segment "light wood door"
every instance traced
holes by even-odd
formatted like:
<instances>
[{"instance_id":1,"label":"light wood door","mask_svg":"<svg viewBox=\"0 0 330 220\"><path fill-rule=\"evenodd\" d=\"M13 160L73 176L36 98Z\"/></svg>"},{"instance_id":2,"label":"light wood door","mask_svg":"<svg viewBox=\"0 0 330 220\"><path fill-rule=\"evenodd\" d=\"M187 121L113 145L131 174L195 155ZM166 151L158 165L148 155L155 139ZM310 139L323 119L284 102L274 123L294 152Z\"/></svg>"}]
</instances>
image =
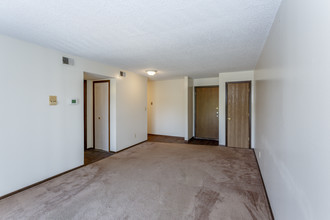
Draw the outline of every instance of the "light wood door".
<instances>
[{"instance_id":1,"label":"light wood door","mask_svg":"<svg viewBox=\"0 0 330 220\"><path fill-rule=\"evenodd\" d=\"M219 114L218 110L219 108L219 87L196 87L195 90L195 137L199 138L210 139L214 139L218 140L219 134L219 122L218 118Z\"/></svg>"},{"instance_id":2,"label":"light wood door","mask_svg":"<svg viewBox=\"0 0 330 220\"><path fill-rule=\"evenodd\" d=\"M109 100L110 82L108 81L94 81L93 85L94 89L94 100L93 98L94 104L94 148L103 150L108 151L110 150L110 126L109 121L110 117L109 110L110 98Z\"/></svg>"},{"instance_id":3,"label":"light wood door","mask_svg":"<svg viewBox=\"0 0 330 220\"><path fill-rule=\"evenodd\" d=\"M226 83L226 92L227 98L226 96L227 104L226 121L227 133L226 131L227 139L227 146L232 147L246 148L250 148L250 92L251 82L235 82L231 83Z\"/></svg>"}]
</instances>

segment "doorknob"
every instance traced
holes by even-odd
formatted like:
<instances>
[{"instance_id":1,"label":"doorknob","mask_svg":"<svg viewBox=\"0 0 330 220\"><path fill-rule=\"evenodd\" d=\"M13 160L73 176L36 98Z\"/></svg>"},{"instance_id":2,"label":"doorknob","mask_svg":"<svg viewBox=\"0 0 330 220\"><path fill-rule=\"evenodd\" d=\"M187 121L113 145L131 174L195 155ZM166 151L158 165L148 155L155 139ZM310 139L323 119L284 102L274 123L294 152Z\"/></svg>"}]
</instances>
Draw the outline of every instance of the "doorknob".
<instances>
[{"instance_id":1,"label":"doorknob","mask_svg":"<svg viewBox=\"0 0 330 220\"><path fill-rule=\"evenodd\" d=\"M231 120L231 118L229 117L226 119Z\"/></svg>"},{"instance_id":2,"label":"doorknob","mask_svg":"<svg viewBox=\"0 0 330 220\"><path fill-rule=\"evenodd\" d=\"M98 118L99 119L101 119L100 115Z\"/></svg>"}]
</instances>

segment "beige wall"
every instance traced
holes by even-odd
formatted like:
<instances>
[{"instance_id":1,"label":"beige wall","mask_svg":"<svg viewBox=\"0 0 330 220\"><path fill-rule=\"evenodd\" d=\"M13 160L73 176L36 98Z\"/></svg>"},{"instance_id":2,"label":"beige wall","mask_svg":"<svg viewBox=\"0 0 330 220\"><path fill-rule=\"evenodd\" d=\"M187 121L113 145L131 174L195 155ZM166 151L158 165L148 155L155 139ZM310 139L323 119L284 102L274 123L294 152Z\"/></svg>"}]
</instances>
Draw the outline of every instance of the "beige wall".
<instances>
[{"instance_id":1,"label":"beige wall","mask_svg":"<svg viewBox=\"0 0 330 220\"><path fill-rule=\"evenodd\" d=\"M291 0L283 0L267 41L255 71L256 87L256 152L272 208L276 219L286 219L313 220L330 219L329 209L330 185L330 177L329 173L330 167L330 95L330 24L330 1L320 0L309 1Z\"/></svg>"},{"instance_id":2,"label":"beige wall","mask_svg":"<svg viewBox=\"0 0 330 220\"><path fill-rule=\"evenodd\" d=\"M195 87L202 86L215 86L219 85L219 78L217 77L212 77L208 78L198 78L193 80L193 83Z\"/></svg>"},{"instance_id":3,"label":"beige wall","mask_svg":"<svg viewBox=\"0 0 330 220\"><path fill-rule=\"evenodd\" d=\"M127 72L125 78L116 78L116 91L112 91L116 93L116 151L119 151L140 142L147 140L147 78L143 76L129 72Z\"/></svg>"},{"instance_id":4,"label":"beige wall","mask_svg":"<svg viewBox=\"0 0 330 220\"><path fill-rule=\"evenodd\" d=\"M148 81L148 133L153 134L175 136L184 137L186 128L185 124L186 120L186 107L185 94L184 78L180 79L167 80L155 81ZM150 103L153 102L153 105Z\"/></svg>"}]
</instances>

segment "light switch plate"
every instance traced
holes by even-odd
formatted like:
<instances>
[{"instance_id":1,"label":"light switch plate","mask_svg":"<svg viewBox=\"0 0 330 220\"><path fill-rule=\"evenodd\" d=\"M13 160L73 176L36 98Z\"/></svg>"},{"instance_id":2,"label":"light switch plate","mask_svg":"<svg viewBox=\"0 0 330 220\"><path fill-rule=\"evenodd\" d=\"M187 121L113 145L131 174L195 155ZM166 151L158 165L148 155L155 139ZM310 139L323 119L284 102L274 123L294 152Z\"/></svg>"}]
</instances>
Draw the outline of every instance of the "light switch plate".
<instances>
[{"instance_id":1,"label":"light switch plate","mask_svg":"<svg viewBox=\"0 0 330 220\"><path fill-rule=\"evenodd\" d=\"M57 96L49 96L49 105L57 105Z\"/></svg>"}]
</instances>

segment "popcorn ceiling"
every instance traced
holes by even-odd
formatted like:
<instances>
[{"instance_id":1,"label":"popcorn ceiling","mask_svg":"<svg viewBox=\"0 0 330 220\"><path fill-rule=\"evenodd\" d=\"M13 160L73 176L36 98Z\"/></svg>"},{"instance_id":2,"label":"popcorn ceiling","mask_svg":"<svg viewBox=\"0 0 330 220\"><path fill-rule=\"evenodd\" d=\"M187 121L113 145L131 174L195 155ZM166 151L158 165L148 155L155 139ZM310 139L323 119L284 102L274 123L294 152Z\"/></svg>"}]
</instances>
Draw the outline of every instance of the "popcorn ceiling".
<instances>
[{"instance_id":1,"label":"popcorn ceiling","mask_svg":"<svg viewBox=\"0 0 330 220\"><path fill-rule=\"evenodd\" d=\"M281 1L281 0L159 0L152 1L148 0L92 0L72 0L68 1L60 0L35 0L31 1L19 0L1 0L0 5L0 33L64 52L98 61L130 71L145 75L145 69L156 69L160 72L156 75L159 79L187 75L194 78L217 76L221 72L248 70L253 70L256 64Z\"/></svg>"}]
</instances>

